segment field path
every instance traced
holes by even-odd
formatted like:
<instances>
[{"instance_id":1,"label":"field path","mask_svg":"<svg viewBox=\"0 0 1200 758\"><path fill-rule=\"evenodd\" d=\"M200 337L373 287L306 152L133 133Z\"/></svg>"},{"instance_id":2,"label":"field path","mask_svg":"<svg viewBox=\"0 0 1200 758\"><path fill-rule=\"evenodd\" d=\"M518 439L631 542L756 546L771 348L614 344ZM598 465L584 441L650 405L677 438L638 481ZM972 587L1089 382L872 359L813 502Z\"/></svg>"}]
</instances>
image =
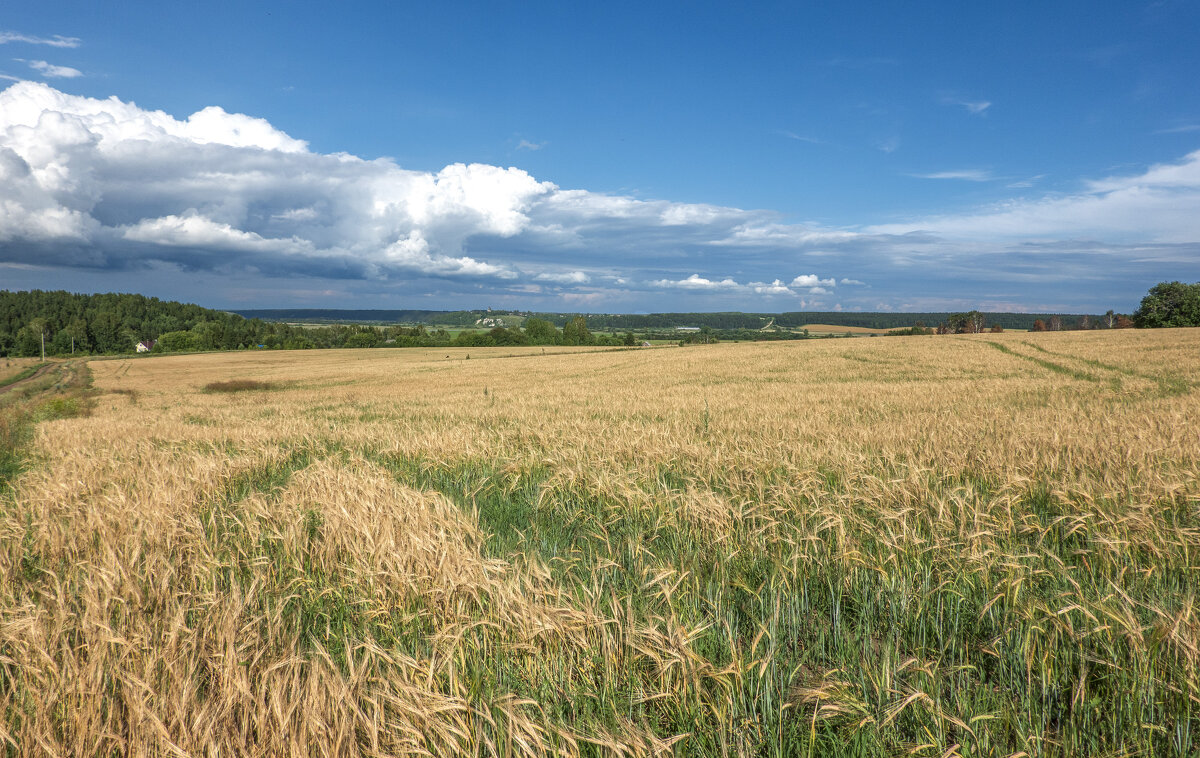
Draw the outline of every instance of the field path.
<instances>
[{"instance_id":1,"label":"field path","mask_svg":"<svg viewBox=\"0 0 1200 758\"><path fill-rule=\"evenodd\" d=\"M57 364L49 362L42 366L34 373L29 376L4 386L0 388L0 395L10 391L17 387L34 380L42 376L56 366Z\"/></svg>"}]
</instances>

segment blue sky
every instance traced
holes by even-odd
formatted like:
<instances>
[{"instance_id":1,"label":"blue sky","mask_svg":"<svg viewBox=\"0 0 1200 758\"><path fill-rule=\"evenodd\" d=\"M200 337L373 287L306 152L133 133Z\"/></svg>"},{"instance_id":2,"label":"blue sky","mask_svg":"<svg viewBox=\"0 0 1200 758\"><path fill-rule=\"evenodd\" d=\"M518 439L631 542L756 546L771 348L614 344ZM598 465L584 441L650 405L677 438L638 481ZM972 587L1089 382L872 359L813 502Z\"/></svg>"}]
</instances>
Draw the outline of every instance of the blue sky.
<instances>
[{"instance_id":1,"label":"blue sky","mask_svg":"<svg viewBox=\"0 0 1200 758\"><path fill-rule=\"evenodd\" d=\"M219 307L498 307L586 311L859 309L1129 311L1158 280L1200 280L1200 11L1197 2L1059 3L626 4L310 3L26 3L0 12L0 163L0 287L135 291Z\"/></svg>"}]
</instances>

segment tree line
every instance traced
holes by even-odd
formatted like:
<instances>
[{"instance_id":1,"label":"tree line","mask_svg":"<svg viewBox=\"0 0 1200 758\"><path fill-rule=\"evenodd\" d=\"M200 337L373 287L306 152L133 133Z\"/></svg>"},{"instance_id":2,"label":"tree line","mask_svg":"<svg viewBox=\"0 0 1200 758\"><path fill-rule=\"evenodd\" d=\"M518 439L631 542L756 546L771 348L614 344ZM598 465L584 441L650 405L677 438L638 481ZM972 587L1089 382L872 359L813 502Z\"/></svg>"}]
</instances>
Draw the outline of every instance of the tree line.
<instances>
[{"instance_id":1,"label":"tree line","mask_svg":"<svg viewBox=\"0 0 1200 758\"><path fill-rule=\"evenodd\" d=\"M75 294L64 291L33 291L18 292L0 291L0 356L39 356L44 350L47 355L133 353L139 343L153 344L151 352L177 352L248 349L304 349L358 347L474 347L520 345L616 345L636 343L631 332L619 338L593 334L584 315L567 319L560 328L547 319L527 318L524 327L497 327L487 331L464 331L455 335L442 328L340 324L313 327L247 318L237 314L134 294Z\"/></svg>"},{"instance_id":2,"label":"tree line","mask_svg":"<svg viewBox=\"0 0 1200 758\"><path fill-rule=\"evenodd\" d=\"M699 330L682 336L685 343L734 339L794 339L801 335L760 330L767 317L745 313L617 315L542 314L525 317L523 326L496 326L488 330L465 330L454 336L444 328L336 323L319 326L304 326L272 321L134 294L75 294L64 291L32 291L20 292L0 291L0 356L37 356L45 349L47 355L130 353L139 342L154 343L153 350L161 352L263 348L286 349L360 347L476 347L526 345L634 345L647 337L679 339L681 335L664 330L693 323ZM953 313L899 314L786 313L776 317L775 326L785 329L815 323L900 329L892 334L961 333L1023 329L1053 331L1069 329L1200 326L1200 285L1173 281L1154 285L1133 314L1078 315ZM489 316L487 311L457 311L459 324L473 325ZM398 311L394 312L429 317L442 311ZM622 336L596 335L592 329L610 331L623 328ZM362 316L381 311L353 311ZM323 314L345 313L325 310Z\"/></svg>"}]
</instances>

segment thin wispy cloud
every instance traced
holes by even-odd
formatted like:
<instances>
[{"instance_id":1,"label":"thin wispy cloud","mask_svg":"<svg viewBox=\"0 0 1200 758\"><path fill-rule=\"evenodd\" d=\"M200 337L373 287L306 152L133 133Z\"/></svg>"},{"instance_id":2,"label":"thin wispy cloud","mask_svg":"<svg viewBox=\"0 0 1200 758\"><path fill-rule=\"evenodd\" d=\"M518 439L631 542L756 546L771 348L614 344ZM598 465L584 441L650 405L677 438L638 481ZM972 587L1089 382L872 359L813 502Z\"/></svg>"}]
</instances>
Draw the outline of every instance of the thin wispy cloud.
<instances>
[{"instance_id":1,"label":"thin wispy cloud","mask_svg":"<svg viewBox=\"0 0 1200 758\"><path fill-rule=\"evenodd\" d=\"M799 134L795 132L787 130L777 130L777 134L790 140L798 141L813 144L822 144L822 141L816 138Z\"/></svg>"},{"instance_id":2,"label":"thin wispy cloud","mask_svg":"<svg viewBox=\"0 0 1200 758\"><path fill-rule=\"evenodd\" d=\"M1160 129L1152 133L1156 134L1172 134L1191 133L1200 131L1200 123L1192 123Z\"/></svg>"},{"instance_id":3,"label":"thin wispy cloud","mask_svg":"<svg viewBox=\"0 0 1200 758\"><path fill-rule=\"evenodd\" d=\"M77 69L71 67L55 65L42 60L35 60L13 59L17 61L25 63L32 69L38 72L45 78L74 78L82 76L83 72Z\"/></svg>"},{"instance_id":4,"label":"thin wispy cloud","mask_svg":"<svg viewBox=\"0 0 1200 758\"><path fill-rule=\"evenodd\" d=\"M1045 178L1046 174L1041 174L1034 176L1012 182L1006 185L1007 188L1014 189L1023 189L1032 187Z\"/></svg>"},{"instance_id":5,"label":"thin wispy cloud","mask_svg":"<svg viewBox=\"0 0 1200 758\"><path fill-rule=\"evenodd\" d=\"M60 48L75 48L80 46L81 42L80 38L57 35L48 38L7 31L0 31L0 45L14 42L39 45L43 45Z\"/></svg>"},{"instance_id":6,"label":"thin wispy cloud","mask_svg":"<svg viewBox=\"0 0 1200 758\"><path fill-rule=\"evenodd\" d=\"M535 151L542 149L548 143L544 142L533 142L522 138L516 146L516 150Z\"/></svg>"},{"instance_id":7,"label":"thin wispy cloud","mask_svg":"<svg viewBox=\"0 0 1200 758\"><path fill-rule=\"evenodd\" d=\"M876 143L876 148L881 151L889 154L895 151L899 148L901 141L898 136L893 136L884 139Z\"/></svg>"},{"instance_id":8,"label":"thin wispy cloud","mask_svg":"<svg viewBox=\"0 0 1200 758\"><path fill-rule=\"evenodd\" d=\"M916 178L940 180L960 180L976 182L986 182L994 180L994 178L990 171L979 169L966 169L962 170L956 170L926 173L915 173L909 175Z\"/></svg>"},{"instance_id":9,"label":"thin wispy cloud","mask_svg":"<svg viewBox=\"0 0 1200 758\"><path fill-rule=\"evenodd\" d=\"M953 96L946 96L942 98L942 104L958 106L963 108L969 113L973 115L982 115L991 107L992 103L986 100L979 100L969 99Z\"/></svg>"}]
</instances>

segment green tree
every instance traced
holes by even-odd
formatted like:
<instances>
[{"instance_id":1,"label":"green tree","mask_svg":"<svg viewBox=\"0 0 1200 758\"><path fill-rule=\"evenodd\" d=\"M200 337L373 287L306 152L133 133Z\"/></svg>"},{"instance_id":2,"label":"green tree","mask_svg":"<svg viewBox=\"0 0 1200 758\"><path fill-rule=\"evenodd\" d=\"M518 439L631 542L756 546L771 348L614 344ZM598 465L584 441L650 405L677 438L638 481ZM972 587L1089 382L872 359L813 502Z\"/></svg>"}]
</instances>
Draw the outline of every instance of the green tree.
<instances>
[{"instance_id":1,"label":"green tree","mask_svg":"<svg viewBox=\"0 0 1200 758\"><path fill-rule=\"evenodd\" d=\"M199 336L189 331L174 331L162 334L159 338L155 347L167 352L184 352L202 349L202 342Z\"/></svg>"},{"instance_id":2,"label":"green tree","mask_svg":"<svg viewBox=\"0 0 1200 758\"><path fill-rule=\"evenodd\" d=\"M1177 281L1160 283L1151 288L1133 315L1134 324L1140 328L1179 327L1200 326L1200 283L1188 284Z\"/></svg>"},{"instance_id":3,"label":"green tree","mask_svg":"<svg viewBox=\"0 0 1200 758\"><path fill-rule=\"evenodd\" d=\"M572 318L564 326L562 336L562 343L565 345L591 345L595 344L595 338L588 329L586 317L580 315Z\"/></svg>"},{"instance_id":4,"label":"green tree","mask_svg":"<svg viewBox=\"0 0 1200 758\"><path fill-rule=\"evenodd\" d=\"M539 345L553 345L562 343L562 335L553 323L543 319L532 317L525 320L524 325L524 331L529 340L530 344Z\"/></svg>"},{"instance_id":5,"label":"green tree","mask_svg":"<svg viewBox=\"0 0 1200 758\"><path fill-rule=\"evenodd\" d=\"M967 333L980 333L984 331L985 325L985 315L977 310L973 310L965 314L964 326Z\"/></svg>"},{"instance_id":6,"label":"green tree","mask_svg":"<svg viewBox=\"0 0 1200 758\"><path fill-rule=\"evenodd\" d=\"M347 348L368 348L375 347L378 341L377 336L373 331L362 331L353 334L346 338L343 346Z\"/></svg>"}]
</instances>

